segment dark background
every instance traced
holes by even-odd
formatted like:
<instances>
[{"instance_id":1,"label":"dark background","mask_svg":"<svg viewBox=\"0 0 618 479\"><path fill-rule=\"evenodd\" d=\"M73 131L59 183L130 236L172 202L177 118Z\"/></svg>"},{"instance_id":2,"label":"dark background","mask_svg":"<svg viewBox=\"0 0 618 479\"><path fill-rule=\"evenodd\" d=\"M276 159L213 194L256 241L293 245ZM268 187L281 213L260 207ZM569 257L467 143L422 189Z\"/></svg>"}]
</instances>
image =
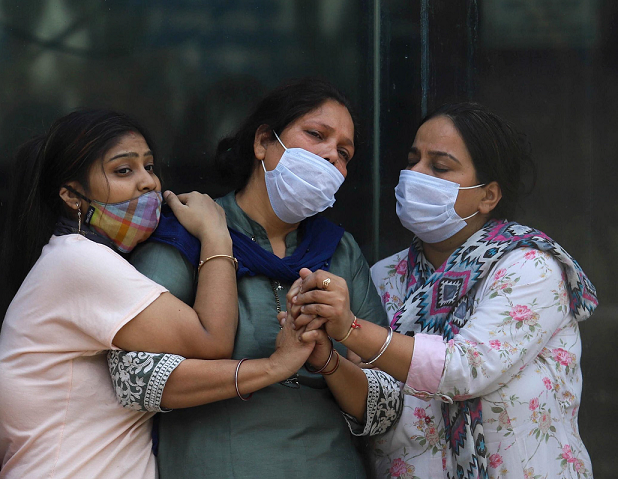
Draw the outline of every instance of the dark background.
<instances>
[{"instance_id":1,"label":"dark background","mask_svg":"<svg viewBox=\"0 0 618 479\"><path fill-rule=\"evenodd\" d=\"M360 117L362 140L336 205L327 215L353 233L371 263L407 246L411 236L396 219L393 190L422 114L445 102L471 99L483 103L527 132L539 170L537 188L526 200L519 221L539 228L561 243L580 263L598 289L601 305L591 319L582 324L584 391L579 423L598 479L615 477L611 435L618 425L612 406L618 394L618 374L613 342L618 332L618 291L612 278L617 268L618 239L617 118L613 111L618 103L618 30L614 29L618 3L610 0L208 0L0 0L0 223L7 199L13 151L19 144L48 127L54 119L80 106L109 107L135 115L151 130L160 148L164 185L179 192L193 188L217 196L228 191L212 168L212 154L218 138L231 132L261 95L288 78L316 74L330 79L350 96Z\"/></svg>"}]
</instances>

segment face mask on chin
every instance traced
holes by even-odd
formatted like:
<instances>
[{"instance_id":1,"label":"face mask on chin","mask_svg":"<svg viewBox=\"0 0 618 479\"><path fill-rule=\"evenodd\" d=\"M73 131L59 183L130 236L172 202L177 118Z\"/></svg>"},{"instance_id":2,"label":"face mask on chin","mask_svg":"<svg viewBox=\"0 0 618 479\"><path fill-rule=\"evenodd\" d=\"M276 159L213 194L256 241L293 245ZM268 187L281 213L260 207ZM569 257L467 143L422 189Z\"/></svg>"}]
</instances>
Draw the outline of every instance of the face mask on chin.
<instances>
[{"instance_id":1,"label":"face mask on chin","mask_svg":"<svg viewBox=\"0 0 618 479\"><path fill-rule=\"evenodd\" d=\"M467 224L465 220L469 219L478 214L478 210L468 217L462 218L455 212L455 204L459 190L476 188L484 186L484 184L467 187L461 187L456 183L413 171L403 169L400 173L399 182L395 189L395 194L397 202L396 211L403 226L424 242L429 243L438 243L451 237L464 228Z\"/></svg>"},{"instance_id":2,"label":"face mask on chin","mask_svg":"<svg viewBox=\"0 0 618 479\"><path fill-rule=\"evenodd\" d=\"M343 182L345 178L337 168L323 158L301 148L286 148L277 135L273 132L279 142L285 150L275 169L267 171L262 160L262 164L265 174L265 180L270 203L277 217L286 223L292 224L297 223L326 209L334 204L335 200L334 196Z\"/></svg>"}]
</instances>

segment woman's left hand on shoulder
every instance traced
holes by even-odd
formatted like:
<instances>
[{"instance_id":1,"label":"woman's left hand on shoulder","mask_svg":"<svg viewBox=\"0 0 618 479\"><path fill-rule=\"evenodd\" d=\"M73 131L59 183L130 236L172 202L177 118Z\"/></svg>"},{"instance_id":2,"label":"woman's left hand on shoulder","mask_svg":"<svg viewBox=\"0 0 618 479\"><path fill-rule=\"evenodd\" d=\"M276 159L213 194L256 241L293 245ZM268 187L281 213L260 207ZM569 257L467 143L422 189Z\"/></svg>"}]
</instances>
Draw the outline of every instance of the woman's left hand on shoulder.
<instances>
[{"instance_id":1,"label":"woman's left hand on shoulder","mask_svg":"<svg viewBox=\"0 0 618 479\"><path fill-rule=\"evenodd\" d=\"M164 194L166 202L171 208L177 218L180 222L188 231L202 242L215 241L219 239L230 240L229 232L227 228L226 217L224 210L207 195L197 192L186 193L177 195L170 191L166 191Z\"/></svg>"}]
</instances>

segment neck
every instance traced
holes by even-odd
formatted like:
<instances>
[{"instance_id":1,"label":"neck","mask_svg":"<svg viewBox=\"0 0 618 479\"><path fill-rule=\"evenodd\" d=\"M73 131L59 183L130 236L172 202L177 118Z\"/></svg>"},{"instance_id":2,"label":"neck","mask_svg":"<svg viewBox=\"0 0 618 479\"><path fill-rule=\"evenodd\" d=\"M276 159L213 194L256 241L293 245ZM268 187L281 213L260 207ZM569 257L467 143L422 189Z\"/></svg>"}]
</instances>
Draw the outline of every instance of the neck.
<instances>
[{"instance_id":1,"label":"neck","mask_svg":"<svg viewBox=\"0 0 618 479\"><path fill-rule=\"evenodd\" d=\"M285 237L292 231L298 228L299 223L293 224L285 223L276 216L270 202L264 179L264 174L262 168L255 168L246 186L236 194L236 201L240 208L253 220L260 224L265 230L274 252L278 256L282 258L285 256Z\"/></svg>"},{"instance_id":2,"label":"neck","mask_svg":"<svg viewBox=\"0 0 618 479\"><path fill-rule=\"evenodd\" d=\"M488 215L478 215L467 220L467 226L451 237L441 242L435 243L429 243L423 242L423 248L424 254L428 261L437 269L452 255L454 251L467 241L473 235L482 228L488 219Z\"/></svg>"}]
</instances>

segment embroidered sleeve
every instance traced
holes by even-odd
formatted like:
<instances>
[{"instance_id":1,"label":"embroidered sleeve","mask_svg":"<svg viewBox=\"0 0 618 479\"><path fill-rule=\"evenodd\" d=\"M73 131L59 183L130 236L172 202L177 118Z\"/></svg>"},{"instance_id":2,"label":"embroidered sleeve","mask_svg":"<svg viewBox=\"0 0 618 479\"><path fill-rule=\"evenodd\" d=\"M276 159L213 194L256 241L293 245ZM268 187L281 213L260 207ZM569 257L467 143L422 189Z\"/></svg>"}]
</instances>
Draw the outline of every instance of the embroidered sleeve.
<instances>
[{"instance_id":1,"label":"embroidered sleeve","mask_svg":"<svg viewBox=\"0 0 618 479\"><path fill-rule=\"evenodd\" d=\"M344 413L343 414L353 435L360 436L371 436L381 434L387 431L389 427L395 423L399 418L402 412L403 404L401 388L401 384L388 374L378 370L363 369L368 381L368 387L367 410L364 424L359 423L354 417Z\"/></svg>"},{"instance_id":2,"label":"embroidered sleeve","mask_svg":"<svg viewBox=\"0 0 618 479\"><path fill-rule=\"evenodd\" d=\"M123 407L139 411L158 412L165 412L170 410L162 408L160 404L164 387L169 377L173 371L185 358L181 356L171 354L139 352L128 352L120 350L110 350L107 355L108 365L117 399Z\"/></svg>"},{"instance_id":3,"label":"embroidered sleeve","mask_svg":"<svg viewBox=\"0 0 618 479\"><path fill-rule=\"evenodd\" d=\"M576 356L578 343L564 344L559 348L549 349L547 344L557 332L568 327L577 327L569 310L569 302L562 271L559 263L550 255L533 249L521 248L506 256L497 265L489 277L485 279L475 299L477 306L468 322L447 345L444 371L438 392L459 399L483 396L499 389L520 373L534 361L553 361L556 356L567 358L573 365L578 363Z\"/></svg>"}]
</instances>

